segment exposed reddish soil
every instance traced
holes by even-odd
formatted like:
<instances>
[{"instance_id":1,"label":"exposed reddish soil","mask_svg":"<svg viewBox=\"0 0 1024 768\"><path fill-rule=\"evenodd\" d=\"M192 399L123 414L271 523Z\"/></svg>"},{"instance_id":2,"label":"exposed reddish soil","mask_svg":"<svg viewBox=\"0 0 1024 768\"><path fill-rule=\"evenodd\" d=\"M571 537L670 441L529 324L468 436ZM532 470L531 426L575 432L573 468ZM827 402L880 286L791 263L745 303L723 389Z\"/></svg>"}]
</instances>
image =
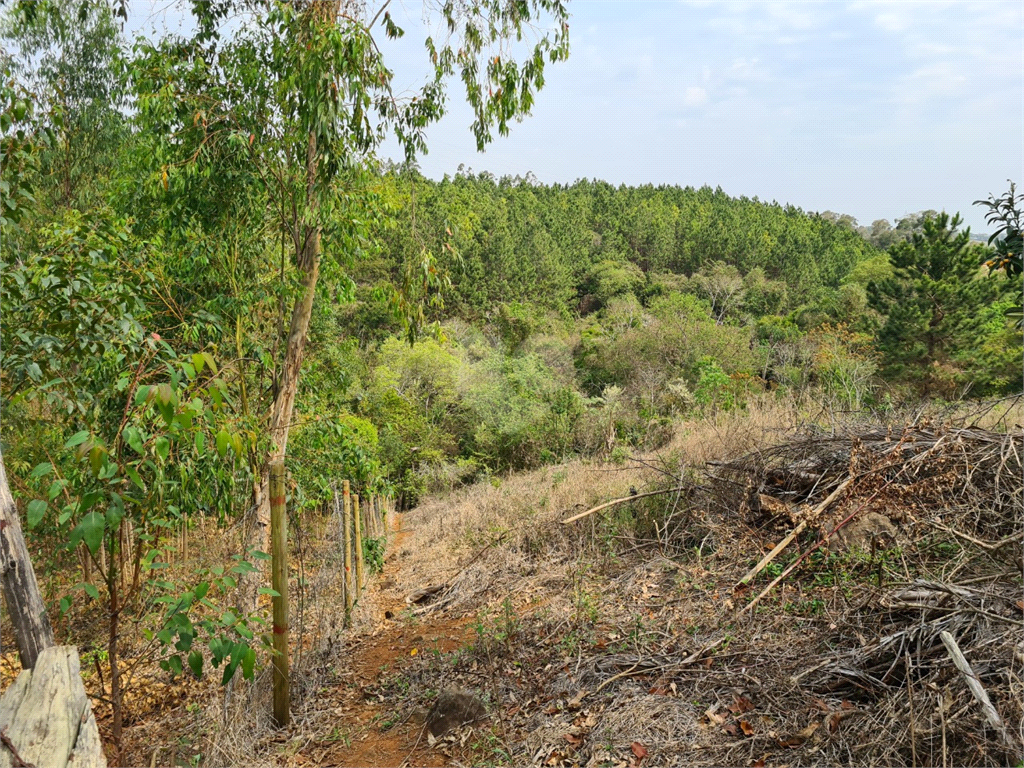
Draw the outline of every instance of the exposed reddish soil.
<instances>
[{"instance_id":1,"label":"exposed reddish soil","mask_svg":"<svg viewBox=\"0 0 1024 768\"><path fill-rule=\"evenodd\" d=\"M342 766L444 766L444 755L428 748L422 717L413 717L394 725L387 720L394 714L373 692L381 683L401 670L403 663L424 652L450 652L463 645L469 639L468 619L427 618L421 623L411 625L384 619L385 612L397 617L407 607L399 594L382 591L379 610L384 624L371 633L351 641L353 684L336 688L334 692L340 728L347 731L348 741L342 738L328 744L311 744L289 761L290 765ZM399 529L393 547L399 550L409 533ZM401 569L401 561L396 559L389 569Z\"/></svg>"}]
</instances>

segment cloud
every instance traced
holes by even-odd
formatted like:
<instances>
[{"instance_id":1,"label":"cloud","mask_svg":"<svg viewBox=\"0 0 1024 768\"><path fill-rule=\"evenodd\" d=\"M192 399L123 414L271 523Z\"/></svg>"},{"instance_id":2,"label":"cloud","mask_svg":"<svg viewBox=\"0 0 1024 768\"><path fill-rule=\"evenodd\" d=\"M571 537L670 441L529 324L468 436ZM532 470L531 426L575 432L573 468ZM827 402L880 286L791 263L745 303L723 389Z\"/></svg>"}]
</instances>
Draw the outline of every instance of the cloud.
<instances>
[{"instance_id":1,"label":"cloud","mask_svg":"<svg viewBox=\"0 0 1024 768\"><path fill-rule=\"evenodd\" d=\"M685 92L684 101L685 105L693 107L700 106L706 103L708 99L707 91L701 87L688 87Z\"/></svg>"}]
</instances>

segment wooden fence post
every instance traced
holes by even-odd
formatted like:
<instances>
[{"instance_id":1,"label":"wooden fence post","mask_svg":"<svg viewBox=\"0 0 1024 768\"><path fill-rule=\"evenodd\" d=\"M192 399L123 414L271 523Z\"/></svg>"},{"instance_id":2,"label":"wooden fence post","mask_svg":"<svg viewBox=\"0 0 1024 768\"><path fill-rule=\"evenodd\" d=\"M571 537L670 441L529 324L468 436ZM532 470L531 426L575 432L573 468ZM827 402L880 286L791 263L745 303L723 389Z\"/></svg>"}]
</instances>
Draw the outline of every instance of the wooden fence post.
<instances>
[{"instance_id":1,"label":"wooden fence post","mask_svg":"<svg viewBox=\"0 0 1024 768\"><path fill-rule=\"evenodd\" d=\"M0 455L0 572L3 596L6 603L23 669L33 669L39 654L46 648L54 645L54 635L36 579L21 527L18 512L7 481L2 455Z\"/></svg>"},{"instance_id":2,"label":"wooden fence post","mask_svg":"<svg viewBox=\"0 0 1024 768\"><path fill-rule=\"evenodd\" d=\"M288 648L289 631L287 524L284 467L283 461L277 460L270 464L271 543L272 549L272 587L278 594L272 598L273 610L273 701L274 717L279 727L287 726L290 719L289 665Z\"/></svg>"},{"instance_id":3,"label":"wooden fence post","mask_svg":"<svg viewBox=\"0 0 1024 768\"><path fill-rule=\"evenodd\" d=\"M357 600L361 593L363 586L364 564L362 540L362 527L361 522L360 499L358 494L353 494L353 513L355 534L356 564L356 590Z\"/></svg>"},{"instance_id":4,"label":"wooden fence post","mask_svg":"<svg viewBox=\"0 0 1024 768\"><path fill-rule=\"evenodd\" d=\"M343 480L343 562L344 572L343 577L344 585L346 616L346 623L349 622L354 600L354 592L351 582L352 565L351 522L351 503L350 484L349 480Z\"/></svg>"}]
</instances>

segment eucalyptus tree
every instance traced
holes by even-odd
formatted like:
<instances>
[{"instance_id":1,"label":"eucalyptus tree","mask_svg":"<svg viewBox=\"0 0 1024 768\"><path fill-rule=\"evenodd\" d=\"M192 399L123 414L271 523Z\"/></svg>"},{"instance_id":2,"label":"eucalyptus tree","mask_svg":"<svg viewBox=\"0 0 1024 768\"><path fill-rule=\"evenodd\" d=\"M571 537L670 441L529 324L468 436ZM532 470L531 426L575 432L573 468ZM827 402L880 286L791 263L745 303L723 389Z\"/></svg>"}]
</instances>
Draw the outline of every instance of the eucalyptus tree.
<instances>
[{"instance_id":1,"label":"eucalyptus tree","mask_svg":"<svg viewBox=\"0 0 1024 768\"><path fill-rule=\"evenodd\" d=\"M150 151L149 186L184 195L196 193L238 220L231 198L240 190L259 189L265 200L265 214L287 242L286 255L278 265L280 347L276 351L276 382L263 414L269 439L261 464L285 457L316 291L322 272L364 249L368 222L375 212L372 190L374 153L388 136L395 136L409 160L427 151L426 128L446 113L449 82L458 76L474 116L472 130L479 150L530 111L547 66L568 56L568 13L563 0L450 0L423 10L443 32L424 41L430 75L415 93L399 96L393 87L393 74L378 43L381 34L394 39L405 34L390 15L389 0L377 7L340 0L295 2L192 0L197 30L191 38L170 36L155 44L139 42L129 71L137 101L140 127L161 139ZM420 301L445 283L431 252L424 250L409 264L394 303L414 327L423 317ZM270 523L266 473L255 491L251 545L264 549ZM223 167L252 171L235 190L219 186L217 201L209 198ZM216 30L232 14L245 17L240 30L222 39Z\"/></svg>"},{"instance_id":2,"label":"eucalyptus tree","mask_svg":"<svg viewBox=\"0 0 1024 768\"><path fill-rule=\"evenodd\" d=\"M40 178L52 201L58 205L82 207L96 202L97 183L107 176L125 136L125 120L120 108L124 106L119 77L120 59L125 44L116 17L125 15L125 7L101 0L21 0L12 5L0 22L0 33L18 78L34 91L42 112L46 114L58 140L43 153L44 172Z\"/></svg>"}]
</instances>

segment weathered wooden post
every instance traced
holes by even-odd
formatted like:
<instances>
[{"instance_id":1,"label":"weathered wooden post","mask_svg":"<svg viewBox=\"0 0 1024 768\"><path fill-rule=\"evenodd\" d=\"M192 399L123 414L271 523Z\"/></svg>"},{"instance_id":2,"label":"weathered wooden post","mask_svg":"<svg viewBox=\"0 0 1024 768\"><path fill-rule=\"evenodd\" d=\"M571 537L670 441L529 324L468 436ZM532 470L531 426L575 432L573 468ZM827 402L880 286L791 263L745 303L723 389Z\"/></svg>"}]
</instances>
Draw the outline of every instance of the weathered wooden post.
<instances>
[{"instance_id":1,"label":"weathered wooden post","mask_svg":"<svg viewBox=\"0 0 1024 768\"><path fill-rule=\"evenodd\" d=\"M2 455L0 455L0 580L23 670L0 698L0 766L67 766L69 762L82 768L105 768L106 764L95 718L81 679L77 649L73 646L55 646L53 634L22 533L17 509L8 485Z\"/></svg>"},{"instance_id":2,"label":"weathered wooden post","mask_svg":"<svg viewBox=\"0 0 1024 768\"><path fill-rule=\"evenodd\" d=\"M274 649L273 670L273 703L274 717L279 727L287 726L290 719L289 666L288 651L289 627L287 527L284 464L280 459L270 464L271 537L272 559L272 587L278 594L273 597L273 645Z\"/></svg>"},{"instance_id":3,"label":"weathered wooden post","mask_svg":"<svg viewBox=\"0 0 1024 768\"><path fill-rule=\"evenodd\" d=\"M26 669L32 669L40 652L46 648L54 645L54 636L45 605L42 599L22 532L17 508L9 488L2 458L0 454L0 574L3 594L11 621L22 667Z\"/></svg>"},{"instance_id":4,"label":"weathered wooden post","mask_svg":"<svg viewBox=\"0 0 1024 768\"><path fill-rule=\"evenodd\" d=\"M357 600L361 593L363 586L364 564L362 538L362 531L360 505L360 499L357 493L353 495L354 512L353 510L356 557L356 592Z\"/></svg>"},{"instance_id":5,"label":"weathered wooden post","mask_svg":"<svg viewBox=\"0 0 1024 768\"><path fill-rule=\"evenodd\" d=\"M343 547L344 587L346 614L346 623L348 622L354 604L354 591L351 578L352 568L351 503L350 484L349 480L343 480Z\"/></svg>"}]
</instances>

